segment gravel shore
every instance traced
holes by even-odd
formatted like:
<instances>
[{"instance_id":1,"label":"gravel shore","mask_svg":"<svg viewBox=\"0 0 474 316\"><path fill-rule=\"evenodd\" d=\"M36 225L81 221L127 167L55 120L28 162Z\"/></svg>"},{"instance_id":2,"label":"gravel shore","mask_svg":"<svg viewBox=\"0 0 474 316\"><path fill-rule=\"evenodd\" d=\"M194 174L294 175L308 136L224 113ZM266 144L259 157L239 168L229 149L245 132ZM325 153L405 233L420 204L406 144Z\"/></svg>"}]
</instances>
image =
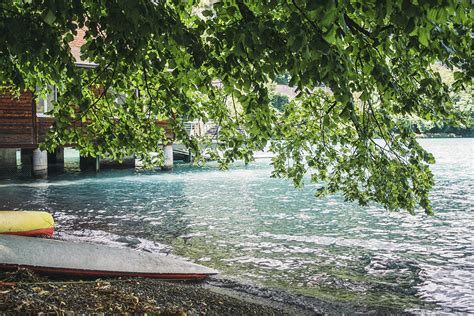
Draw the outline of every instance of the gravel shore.
<instances>
[{"instance_id":1,"label":"gravel shore","mask_svg":"<svg viewBox=\"0 0 474 316\"><path fill-rule=\"evenodd\" d=\"M11 315L37 314L42 313L50 315L101 314L145 313L163 315L290 315L288 311L263 304L215 292L198 284L170 282L148 279L119 279L97 280L69 280L43 277L25 269L21 269L17 271L0 273L0 314Z\"/></svg>"},{"instance_id":2,"label":"gravel shore","mask_svg":"<svg viewBox=\"0 0 474 316\"><path fill-rule=\"evenodd\" d=\"M301 295L295 295L284 291L245 284L227 278L212 278L202 283L178 282L169 282L153 279L135 278L125 279L121 278L105 279L69 279L41 276L27 269L20 269L10 272L0 272L0 315L114 315L137 314L160 315L287 315L369 315L410 315L409 312L387 308L346 302L329 301Z\"/></svg>"}]
</instances>

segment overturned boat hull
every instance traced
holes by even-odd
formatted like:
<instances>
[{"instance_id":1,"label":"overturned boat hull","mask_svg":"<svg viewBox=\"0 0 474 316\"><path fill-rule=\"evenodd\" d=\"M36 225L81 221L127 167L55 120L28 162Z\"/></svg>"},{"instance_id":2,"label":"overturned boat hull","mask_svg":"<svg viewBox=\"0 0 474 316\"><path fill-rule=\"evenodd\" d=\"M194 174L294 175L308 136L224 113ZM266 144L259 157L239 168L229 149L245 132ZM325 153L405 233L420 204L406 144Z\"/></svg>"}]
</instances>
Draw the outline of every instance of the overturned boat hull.
<instances>
[{"instance_id":1,"label":"overturned boat hull","mask_svg":"<svg viewBox=\"0 0 474 316\"><path fill-rule=\"evenodd\" d=\"M185 261L175 257L141 252L128 249L116 248L86 243L74 242L18 236L0 235L0 269L7 270L19 268L28 268L39 273L56 274L77 276L112 277L141 277L178 280L199 280L218 273L215 270Z\"/></svg>"}]
</instances>

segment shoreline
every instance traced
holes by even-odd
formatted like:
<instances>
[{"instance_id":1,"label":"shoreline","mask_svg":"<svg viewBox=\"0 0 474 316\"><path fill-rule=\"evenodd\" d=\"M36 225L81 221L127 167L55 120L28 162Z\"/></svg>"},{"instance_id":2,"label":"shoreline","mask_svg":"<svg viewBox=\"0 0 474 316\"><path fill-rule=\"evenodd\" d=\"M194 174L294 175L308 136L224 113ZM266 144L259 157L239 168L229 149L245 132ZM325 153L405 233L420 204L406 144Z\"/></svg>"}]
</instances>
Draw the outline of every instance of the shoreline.
<instances>
[{"instance_id":1,"label":"shoreline","mask_svg":"<svg viewBox=\"0 0 474 316\"><path fill-rule=\"evenodd\" d=\"M36 314L41 313L61 315L100 313L149 313L163 315L223 315L315 315L338 314L394 314L411 315L412 313L402 310L384 306L370 305L354 302L325 299L293 293L283 289L272 288L246 282L224 275L211 276L201 281L175 281L147 278L107 277L98 279L90 276L70 276L48 275L34 272L26 268L20 268L8 272L0 271L0 315ZM133 249L129 243L136 240L120 239L121 245L108 245L115 248ZM65 232L61 234L57 234L51 239L79 241ZM188 262L186 257L171 255Z\"/></svg>"},{"instance_id":2,"label":"shoreline","mask_svg":"<svg viewBox=\"0 0 474 316\"><path fill-rule=\"evenodd\" d=\"M474 134L469 134L461 135L453 133L420 133L415 135L415 137L419 139L451 139L470 138L474 138Z\"/></svg>"},{"instance_id":3,"label":"shoreline","mask_svg":"<svg viewBox=\"0 0 474 316\"><path fill-rule=\"evenodd\" d=\"M211 278L203 282L173 282L154 279L135 278L91 279L49 277L37 274L27 269L20 269L10 272L0 272L0 315L37 314L42 313L60 315L68 315L98 313L150 313L160 315L300 315L347 314L398 314L409 315L409 312L378 307L372 307L341 302L330 302L315 298L291 294L284 291L243 284L225 278Z\"/></svg>"},{"instance_id":4,"label":"shoreline","mask_svg":"<svg viewBox=\"0 0 474 316\"><path fill-rule=\"evenodd\" d=\"M291 315L283 309L253 302L223 294L217 293L199 283L169 282L153 279L136 278L132 279L62 279L40 276L26 269L20 269L12 272L0 272L0 314L5 315L32 314L44 313L48 314L65 315L100 313L114 314L133 313L149 313L161 315L221 315L225 314L238 315Z\"/></svg>"}]
</instances>

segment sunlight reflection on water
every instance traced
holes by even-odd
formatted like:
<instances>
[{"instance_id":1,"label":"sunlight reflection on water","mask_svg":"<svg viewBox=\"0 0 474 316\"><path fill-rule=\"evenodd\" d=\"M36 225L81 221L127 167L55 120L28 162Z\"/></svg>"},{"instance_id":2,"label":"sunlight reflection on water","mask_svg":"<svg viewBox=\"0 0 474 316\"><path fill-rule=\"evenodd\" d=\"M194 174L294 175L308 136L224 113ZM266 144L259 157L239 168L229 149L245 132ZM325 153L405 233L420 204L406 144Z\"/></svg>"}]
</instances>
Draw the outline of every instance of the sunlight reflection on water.
<instances>
[{"instance_id":1,"label":"sunlight reflection on water","mask_svg":"<svg viewBox=\"0 0 474 316\"><path fill-rule=\"evenodd\" d=\"M0 182L0 207L4 209L40 209L52 212L58 224L58 230L63 237L132 247L154 252L173 252L221 270L225 274L246 280L310 295L392 306L415 310L427 308L426 303L434 303L444 311L474 312L474 218L473 161L474 139L434 139L421 141L426 148L434 153L438 163L432 169L436 178L436 186L432 193L436 215L430 218L421 213L415 216L404 213L390 213L374 205L364 208L345 202L338 196L319 200L314 198L315 185L308 185L302 190L295 189L288 181L270 178L269 160L262 160L249 166L237 165L227 172L221 172L212 164L200 169L182 165L172 173L128 171L124 170L108 171L98 174L68 174L51 177L47 180L17 180Z\"/></svg>"}]
</instances>

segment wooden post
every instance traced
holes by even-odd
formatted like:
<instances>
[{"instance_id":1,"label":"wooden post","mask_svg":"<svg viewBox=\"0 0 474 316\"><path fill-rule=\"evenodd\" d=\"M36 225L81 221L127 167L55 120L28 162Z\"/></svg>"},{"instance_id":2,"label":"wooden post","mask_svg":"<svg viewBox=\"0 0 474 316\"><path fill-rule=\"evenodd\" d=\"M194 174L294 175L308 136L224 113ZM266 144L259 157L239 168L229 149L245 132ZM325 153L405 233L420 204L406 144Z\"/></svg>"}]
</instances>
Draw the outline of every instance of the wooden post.
<instances>
[{"instance_id":1,"label":"wooden post","mask_svg":"<svg viewBox=\"0 0 474 316\"><path fill-rule=\"evenodd\" d=\"M21 170L22 174L29 176L32 176L33 156L33 149L29 148L21 148L20 154L21 156Z\"/></svg>"},{"instance_id":2,"label":"wooden post","mask_svg":"<svg viewBox=\"0 0 474 316\"><path fill-rule=\"evenodd\" d=\"M81 171L94 170L95 172L99 172L100 170L100 159L97 155L97 157L86 156L88 157L81 156L80 159L80 167Z\"/></svg>"},{"instance_id":3,"label":"wooden post","mask_svg":"<svg viewBox=\"0 0 474 316\"><path fill-rule=\"evenodd\" d=\"M17 165L16 160L16 149L14 148L2 148L4 149L0 149L0 168L8 168L15 169Z\"/></svg>"},{"instance_id":4,"label":"wooden post","mask_svg":"<svg viewBox=\"0 0 474 316\"><path fill-rule=\"evenodd\" d=\"M49 173L53 172L57 173L59 172L60 173L64 172L64 147L58 147L54 152L50 153L48 151L48 165Z\"/></svg>"},{"instance_id":5,"label":"wooden post","mask_svg":"<svg viewBox=\"0 0 474 316\"><path fill-rule=\"evenodd\" d=\"M64 149L63 147L59 147L52 153L48 153L48 163L51 164L63 164L64 162Z\"/></svg>"}]
</instances>

